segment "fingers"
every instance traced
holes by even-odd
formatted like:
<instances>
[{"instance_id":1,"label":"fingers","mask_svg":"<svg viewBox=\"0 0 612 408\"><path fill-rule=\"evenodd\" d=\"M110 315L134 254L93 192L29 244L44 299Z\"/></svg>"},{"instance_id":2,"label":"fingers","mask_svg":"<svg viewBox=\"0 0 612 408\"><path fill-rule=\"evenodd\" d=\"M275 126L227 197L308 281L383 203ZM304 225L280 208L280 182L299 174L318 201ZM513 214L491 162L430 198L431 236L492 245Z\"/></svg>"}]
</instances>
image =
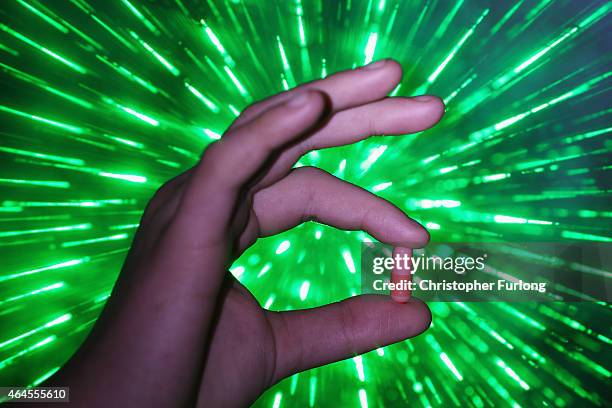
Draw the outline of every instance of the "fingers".
<instances>
[{"instance_id":1,"label":"fingers","mask_svg":"<svg viewBox=\"0 0 612 408\"><path fill-rule=\"evenodd\" d=\"M228 133L223 141L218 143L219 147L215 153L204 155L202 166L205 171L208 163L216 167L221 161L224 175L215 174L222 177L224 183L238 186L247 181L265 162L275 151L288 143L297 139L307 131L313 128L321 118L324 111L326 102L325 97L322 93L315 91L306 91L295 95L287 101L265 112L247 125Z\"/></svg>"},{"instance_id":2,"label":"fingers","mask_svg":"<svg viewBox=\"0 0 612 408\"><path fill-rule=\"evenodd\" d=\"M383 98L392 91L402 78L401 66L396 62L390 59L385 59L356 69L339 72L324 79L310 82L283 93L271 97L248 107L232 125L230 129L240 127L254 118L261 113L277 104L282 103L289 99L294 95L305 90L320 90L330 97L332 111L336 112L351 107L357 106Z\"/></svg>"},{"instance_id":3,"label":"fingers","mask_svg":"<svg viewBox=\"0 0 612 408\"><path fill-rule=\"evenodd\" d=\"M344 145L357 142L373 135L397 135L418 132L422 131L436 124L444 113L444 105L439 98L432 96L421 96L413 98L388 98L336 113L322 128L280 152L275 162L259 185L266 186L284 176L293 166L301 156L311 150ZM194 172L193 168L165 184L164 190L168 190L172 183L172 194L170 198L177 196L187 178Z\"/></svg>"},{"instance_id":4,"label":"fingers","mask_svg":"<svg viewBox=\"0 0 612 408\"><path fill-rule=\"evenodd\" d=\"M324 126L312 134L304 138L298 143L284 150L279 156L264 178L258 184L263 188L286 174L301 156L312 150L345 145L357 142L373 135L398 135L419 132L434 126L440 119L444 112L444 104L439 98L432 96L421 96L413 98L388 98L339 112L332 116Z\"/></svg>"},{"instance_id":5,"label":"fingers","mask_svg":"<svg viewBox=\"0 0 612 408\"><path fill-rule=\"evenodd\" d=\"M314 91L306 91L264 113L246 125L227 134L222 140L211 145L204 154L187 185L179 216L203 218L202 209L211 199L215 198L214 218L223 218L222 209L218 207L223 199L235 199L235 193L263 167L266 162L280 147L297 139L305 132L317 124L323 115L326 103L322 93ZM228 211L234 207L228 205Z\"/></svg>"},{"instance_id":6,"label":"fingers","mask_svg":"<svg viewBox=\"0 0 612 408\"><path fill-rule=\"evenodd\" d=\"M160 212L166 213L162 215L163 221L167 221L169 217L168 216L173 213L176 208L176 204L180 198L182 191L182 187L188 178L189 178L193 168L192 168L184 172L167 181L156 191L154 195L148 203L140 223L144 225L148 224L151 220L160 218Z\"/></svg>"},{"instance_id":7,"label":"fingers","mask_svg":"<svg viewBox=\"0 0 612 408\"><path fill-rule=\"evenodd\" d=\"M420 96L412 98L388 98L375 102L339 112L330 119L326 126L303 141L309 150L338 146L354 143L373 135L398 135L419 132L434 126L440 119L444 112L444 104L439 98L432 96Z\"/></svg>"},{"instance_id":8,"label":"fingers","mask_svg":"<svg viewBox=\"0 0 612 408\"><path fill-rule=\"evenodd\" d=\"M294 373L344 359L418 335L427 329L431 322L431 313L426 305L417 299L412 298L403 304L396 303L387 296L377 295L362 295L336 303L317 308L286 312L267 312L274 333L277 352L277 361L275 382Z\"/></svg>"},{"instance_id":9,"label":"fingers","mask_svg":"<svg viewBox=\"0 0 612 408\"><path fill-rule=\"evenodd\" d=\"M341 180L319 169L311 167L304 167L293 170L288 176L271 186L255 193L253 205L261 236L269 236L289 229L307 220L313 220L345 230L364 230L380 241L391 245L416 248L426 245L429 238L427 231L419 224L407 216L399 209L389 202L359 187Z\"/></svg>"}]
</instances>

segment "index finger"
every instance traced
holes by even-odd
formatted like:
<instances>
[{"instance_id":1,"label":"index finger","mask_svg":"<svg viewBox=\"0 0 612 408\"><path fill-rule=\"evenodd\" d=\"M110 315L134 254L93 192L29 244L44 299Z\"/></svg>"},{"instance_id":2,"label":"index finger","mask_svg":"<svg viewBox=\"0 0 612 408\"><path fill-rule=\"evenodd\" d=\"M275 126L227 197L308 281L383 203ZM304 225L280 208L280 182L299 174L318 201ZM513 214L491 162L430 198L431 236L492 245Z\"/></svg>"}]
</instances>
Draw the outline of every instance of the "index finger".
<instances>
[{"instance_id":1,"label":"index finger","mask_svg":"<svg viewBox=\"0 0 612 408\"><path fill-rule=\"evenodd\" d=\"M383 98L391 92L400 81L402 77L402 69L400 64L391 59L384 59L359 68L338 72L324 79L317 80L304 84L285 92L271 96L246 108L230 127L230 130L243 125L266 110L291 98L296 93L307 90L318 90L329 95L332 113L378 100Z\"/></svg>"}]
</instances>

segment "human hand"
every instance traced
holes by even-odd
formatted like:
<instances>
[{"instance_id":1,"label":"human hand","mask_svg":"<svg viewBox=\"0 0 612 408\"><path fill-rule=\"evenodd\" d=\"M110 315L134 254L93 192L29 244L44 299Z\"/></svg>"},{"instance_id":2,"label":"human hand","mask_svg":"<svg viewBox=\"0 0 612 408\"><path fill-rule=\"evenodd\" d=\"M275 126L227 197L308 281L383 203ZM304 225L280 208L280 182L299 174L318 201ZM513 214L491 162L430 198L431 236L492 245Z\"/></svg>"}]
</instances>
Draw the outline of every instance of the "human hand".
<instances>
[{"instance_id":1,"label":"human hand","mask_svg":"<svg viewBox=\"0 0 612 408\"><path fill-rule=\"evenodd\" d=\"M403 134L417 132L433 126L443 114L443 103L435 97L385 98L401 79L401 67L390 59L357 69L342 72L266 99L247 108L218 141L209 145L197 165L164 185L148 205L132 247L110 299L86 342L72 359L48 383L71 386L71 401L84 406L245 406L278 381L294 373L342 359L417 335L428 328L432 317L426 305L414 298L405 304L394 303L388 296L363 295L314 309L284 312L264 311L253 296L227 270L234 260L260 237L273 235L310 220L349 230L364 230L385 244L411 248L424 246L429 239L426 230L389 202L312 166L292 169L299 158L310 150L349 144L377 134Z\"/></svg>"}]
</instances>

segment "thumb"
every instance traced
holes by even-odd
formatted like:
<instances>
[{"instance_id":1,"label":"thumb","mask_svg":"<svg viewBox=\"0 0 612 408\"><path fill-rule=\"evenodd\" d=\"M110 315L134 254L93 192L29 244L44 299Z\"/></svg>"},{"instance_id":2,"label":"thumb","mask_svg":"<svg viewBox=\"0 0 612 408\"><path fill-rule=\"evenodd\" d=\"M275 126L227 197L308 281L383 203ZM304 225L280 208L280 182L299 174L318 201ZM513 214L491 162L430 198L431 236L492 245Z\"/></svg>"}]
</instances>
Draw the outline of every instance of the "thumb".
<instances>
[{"instance_id":1,"label":"thumb","mask_svg":"<svg viewBox=\"0 0 612 408\"><path fill-rule=\"evenodd\" d=\"M283 312L267 312L275 338L277 355L274 382L295 373L347 358L416 336L426 330L431 325L431 313L427 305L414 297L404 304L395 303L388 296L378 295L362 295L317 308Z\"/></svg>"}]
</instances>

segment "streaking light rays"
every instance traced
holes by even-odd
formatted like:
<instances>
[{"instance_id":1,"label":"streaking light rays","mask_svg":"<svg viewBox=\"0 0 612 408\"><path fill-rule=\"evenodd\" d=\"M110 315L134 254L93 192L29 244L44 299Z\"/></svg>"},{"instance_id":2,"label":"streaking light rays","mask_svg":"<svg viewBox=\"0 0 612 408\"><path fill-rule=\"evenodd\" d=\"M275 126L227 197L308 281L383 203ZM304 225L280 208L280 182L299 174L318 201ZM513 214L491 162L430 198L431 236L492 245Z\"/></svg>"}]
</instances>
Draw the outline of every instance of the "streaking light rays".
<instances>
[{"instance_id":1,"label":"streaking light rays","mask_svg":"<svg viewBox=\"0 0 612 408\"><path fill-rule=\"evenodd\" d=\"M226 129L249 104L296 85L385 58L400 61L405 75L389 96L436 95L444 99L446 114L436 127L416 135L379 135L353 145L312 152L299 159L298 166L316 166L385 198L429 230L432 242L514 242L537 241L607 245L612 241L612 213L610 209L611 132L609 32L612 3L597 1L554 2L548 0L503 2L354 0L318 1L173 0L168 2L125 0L114 2L17 0L0 4L0 260L0 384L40 384L64 363L96 319L111 290L148 201L163 182L196 165L207 145L221 139ZM552 296L578 298L580 303L430 303L434 324L421 336L328 366L304 372L274 386L255 403L256 407L490 406L608 406L611 369L608 365L610 306L569 285L555 284ZM360 243L376 240L362 231L346 232L308 222L278 236L261 239L228 269L267 310L282 311L316 307L361 294ZM607 278L611 272L557 255L579 279ZM492 266L488 273L513 282L526 277L507 264ZM508 257L538 259L535 249L528 254L508 253Z\"/></svg>"}]
</instances>

